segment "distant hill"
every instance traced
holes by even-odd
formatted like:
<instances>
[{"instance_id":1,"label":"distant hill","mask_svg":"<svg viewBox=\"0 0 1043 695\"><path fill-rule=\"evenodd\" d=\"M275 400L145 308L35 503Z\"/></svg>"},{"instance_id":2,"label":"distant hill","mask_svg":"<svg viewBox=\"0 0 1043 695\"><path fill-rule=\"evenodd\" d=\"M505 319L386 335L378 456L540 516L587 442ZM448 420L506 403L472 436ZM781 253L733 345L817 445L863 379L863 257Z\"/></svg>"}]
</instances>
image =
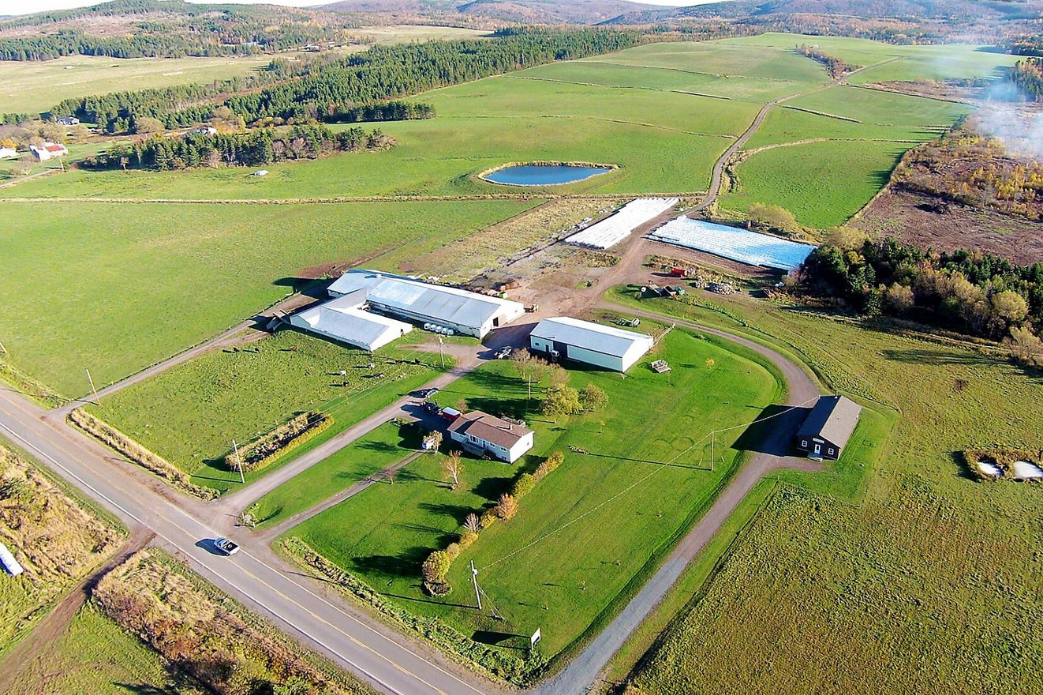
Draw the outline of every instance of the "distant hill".
<instances>
[{"instance_id":1,"label":"distant hill","mask_svg":"<svg viewBox=\"0 0 1043 695\"><path fill-rule=\"evenodd\" d=\"M617 23L641 23L674 19L763 19L793 15L835 16L866 19L949 20L965 21L974 20L988 21L1032 19L1043 17L1043 0L768 0L733 0L687 7L649 10L642 9L617 19Z\"/></svg>"},{"instance_id":2,"label":"distant hill","mask_svg":"<svg viewBox=\"0 0 1043 695\"><path fill-rule=\"evenodd\" d=\"M665 10L670 8L620 0L475 0L471 1L437 0L344 0L336 3L318 6L313 9L337 12L370 15L383 15L439 18L443 20L481 18L524 24L564 24L587 25L602 23L624 15L637 15L643 12Z\"/></svg>"}]
</instances>

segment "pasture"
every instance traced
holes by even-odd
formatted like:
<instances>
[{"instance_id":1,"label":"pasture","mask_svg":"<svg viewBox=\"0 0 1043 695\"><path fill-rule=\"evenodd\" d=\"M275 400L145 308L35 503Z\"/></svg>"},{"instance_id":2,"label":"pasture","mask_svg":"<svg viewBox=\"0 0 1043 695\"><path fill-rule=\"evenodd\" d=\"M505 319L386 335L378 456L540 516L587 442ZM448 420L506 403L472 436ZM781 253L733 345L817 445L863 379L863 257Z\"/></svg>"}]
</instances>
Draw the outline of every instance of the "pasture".
<instances>
[{"instance_id":1,"label":"pasture","mask_svg":"<svg viewBox=\"0 0 1043 695\"><path fill-rule=\"evenodd\" d=\"M46 61L0 62L0 111L11 113L44 112L65 99L133 89L159 88L211 82L249 74L267 65L272 56L216 57L212 58L190 57L173 59L151 58L124 59L105 57L74 55Z\"/></svg>"},{"instance_id":2,"label":"pasture","mask_svg":"<svg viewBox=\"0 0 1043 695\"><path fill-rule=\"evenodd\" d=\"M692 606L635 674L635 684L648 695L700 693L708 682L723 693L749 690L900 693L924 691L1012 693L1035 692L1043 685L1043 636L1038 619L1041 584L1036 548L1043 542L1043 530L1037 522L1040 489L1034 485L991 485L972 481L954 454L968 446L998 443L1038 450L1043 419L1038 372L1020 368L1004 358L946 342L892 334L885 324L858 325L794 312L743 296L713 297L707 309L654 299L654 306L745 333L802 356L831 389L840 390L899 412L892 436L852 496L847 483L818 487L819 476L779 475L790 485L766 507Z\"/></svg>"},{"instance_id":3,"label":"pasture","mask_svg":"<svg viewBox=\"0 0 1043 695\"><path fill-rule=\"evenodd\" d=\"M265 474L308 449L315 446L432 379L439 371L438 353L416 351L401 342L378 351L375 355L293 330L286 330L237 350L215 350L107 397L101 406L88 406L89 411L194 477L193 483L223 490L239 482L238 471L230 470L222 458L232 450L232 438L241 445L271 430L297 413L314 410L329 413L335 425L261 470L247 473L247 482ZM372 361L374 369L365 368Z\"/></svg>"},{"instance_id":4,"label":"pasture","mask_svg":"<svg viewBox=\"0 0 1043 695\"><path fill-rule=\"evenodd\" d=\"M384 269L380 256L404 247L416 257L520 212L539 202L461 201L310 205L213 205L50 203L4 205L0 242L4 249L5 281L0 288L0 338L9 352L3 358L72 398L90 391L82 369L89 368L98 387L120 379L219 333L283 298L302 284L301 271L317 264L372 259L369 264Z\"/></svg>"},{"instance_id":5,"label":"pasture","mask_svg":"<svg viewBox=\"0 0 1043 695\"><path fill-rule=\"evenodd\" d=\"M513 362L491 362L437 395L440 403L523 417L535 431L535 449L514 466L465 457L460 490L452 490L442 481L439 458L424 456L405 467L393 485L378 485L288 531L410 612L438 617L470 637L505 647L517 647L516 640L489 640L492 633L528 635L541 626L544 636L542 651L548 657L561 653L582 636L604 610L613 611L634 578L648 572L707 506L742 456L732 448L740 429L717 434L711 447L710 431L751 422L760 410L781 398L782 388L774 373L745 351L676 330L666 337L656 353L632 368L624 380L618 374L577 369L568 374L573 387L594 383L606 391L610 402L602 411L554 418L538 413L540 387L529 401L526 384ZM468 512L480 512L508 490L517 475L530 470L556 449L565 453L564 463L521 500L519 516L485 530L475 544L457 559L449 576L455 591L443 599L428 599L420 590L420 566L428 552L454 541ZM470 608L468 563L472 560L479 569L482 586L501 622ZM670 374L656 375L647 365L655 356L667 359L675 368ZM717 458L711 468L711 449ZM567 523L568 533L557 533Z\"/></svg>"}]
</instances>

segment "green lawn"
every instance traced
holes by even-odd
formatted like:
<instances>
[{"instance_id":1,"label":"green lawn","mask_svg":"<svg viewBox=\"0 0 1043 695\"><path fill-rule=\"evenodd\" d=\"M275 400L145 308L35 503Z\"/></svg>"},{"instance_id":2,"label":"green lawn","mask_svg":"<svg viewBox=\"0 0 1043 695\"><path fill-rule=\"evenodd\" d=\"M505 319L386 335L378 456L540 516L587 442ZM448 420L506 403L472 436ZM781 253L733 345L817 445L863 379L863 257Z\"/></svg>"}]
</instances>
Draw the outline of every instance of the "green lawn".
<instances>
[{"instance_id":1,"label":"green lawn","mask_svg":"<svg viewBox=\"0 0 1043 695\"><path fill-rule=\"evenodd\" d=\"M854 395L897 423L887 444L878 439L874 417L859 427L854 444L876 459L860 485L832 484L826 476L785 473L778 477L792 485L771 501L685 615L674 624L636 673L636 685L648 695L685 695L713 688L720 692L951 692L1026 693L1043 688L1043 633L1037 619L1043 587L1036 550L1043 544L1043 528L1038 523L1039 487L1031 485L1002 486L973 482L955 455L967 447L1003 444L1034 449L1042 447L1043 403L1038 374L974 350L795 312L747 297L712 297L713 303L731 314L659 300L642 303L740 331L802 356L831 388Z\"/></svg>"},{"instance_id":2,"label":"green lawn","mask_svg":"<svg viewBox=\"0 0 1043 695\"><path fill-rule=\"evenodd\" d=\"M451 491L442 481L437 457L421 457L400 474L394 485L377 485L289 531L412 612L439 617L468 636L481 631L527 635L540 626L544 633L543 652L550 657L570 646L626 589L630 580L648 570L706 506L733 469L738 452L730 448L740 430L717 434L712 441L717 460L711 472L711 431L751 421L762 408L777 400L783 391L774 375L744 351L733 352L720 344L675 330L665 339L656 356L670 360L673 372L657 376L644 361L631 369L625 380L615 373L574 370L570 377L577 388L591 381L605 389L610 400L607 410L565 419L538 415L512 362L491 363L438 394L439 402L525 417L536 432L536 448L516 466L466 459L461 490ZM456 588L447 598L427 600L419 589L419 567L427 553L454 540L467 513L485 508L510 486L516 475L532 468L554 449L565 452L565 463L522 500L520 513L513 521L493 526L455 563L449 579ZM467 590L470 560L476 563L484 589L503 622L472 610ZM590 455L571 453L569 445L585 449ZM571 522L568 532L546 536Z\"/></svg>"},{"instance_id":3,"label":"green lawn","mask_svg":"<svg viewBox=\"0 0 1043 695\"><path fill-rule=\"evenodd\" d=\"M439 354L413 350L408 342L379 349L375 356L294 330L286 330L237 351L215 350L105 398L102 407L88 406L91 412L193 476L196 484L223 489L239 483L239 474L227 468L222 458L232 450L232 438L241 444L268 432L297 413L312 410L327 412L335 418L333 426L301 448L292 450L283 459L247 476L247 482L268 472L431 380L439 371ZM376 366L371 370L365 367L371 360ZM343 369L348 376L337 375Z\"/></svg>"},{"instance_id":4,"label":"green lawn","mask_svg":"<svg viewBox=\"0 0 1043 695\"><path fill-rule=\"evenodd\" d=\"M3 358L69 396L81 396L90 390L83 370L88 367L98 387L120 379L214 335L288 295L302 269L322 263L377 257L368 264L383 267L379 255L406 247L417 256L538 204L501 201L474 202L255 206L218 205L16 204L3 206L0 244L4 249L5 280L0 286L0 339L9 352Z\"/></svg>"},{"instance_id":5,"label":"green lawn","mask_svg":"<svg viewBox=\"0 0 1043 695\"><path fill-rule=\"evenodd\" d=\"M21 675L26 692L45 692L52 695L125 695L129 693L200 695L205 691L189 677L172 666L135 636L124 631L89 603L79 610L68 629L34 656Z\"/></svg>"},{"instance_id":6,"label":"green lawn","mask_svg":"<svg viewBox=\"0 0 1043 695\"><path fill-rule=\"evenodd\" d=\"M416 430L388 422L352 444L304 471L261 498L247 510L257 521L260 528L273 526L332 497L356 483L417 451L421 444Z\"/></svg>"},{"instance_id":7,"label":"green lawn","mask_svg":"<svg viewBox=\"0 0 1043 695\"><path fill-rule=\"evenodd\" d=\"M720 203L723 208L745 211L754 203L779 205L793 213L801 224L822 229L842 224L866 204L887 182L894 167L910 145L890 142L824 142L777 148L752 155L738 167L738 190L723 197Z\"/></svg>"}]
</instances>

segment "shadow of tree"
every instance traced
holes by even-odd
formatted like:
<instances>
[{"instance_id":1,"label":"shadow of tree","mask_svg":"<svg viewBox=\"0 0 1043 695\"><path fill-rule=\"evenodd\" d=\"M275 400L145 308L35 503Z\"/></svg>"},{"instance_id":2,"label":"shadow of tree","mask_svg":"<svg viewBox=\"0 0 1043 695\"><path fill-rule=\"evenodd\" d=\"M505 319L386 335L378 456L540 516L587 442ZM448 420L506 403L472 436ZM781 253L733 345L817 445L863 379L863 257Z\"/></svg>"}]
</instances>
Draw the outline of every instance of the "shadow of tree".
<instances>
[{"instance_id":1,"label":"shadow of tree","mask_svg":"<svg viewBox=\"0 0 1043 695\"><path fill-rule=\"evenodd\" d=\"M354 571L360 574L378 574L387 577L419 577L422 565L431 549L426 547L414 546L395 556L383 555L375 555L353 558L351 562Z\"/></svg>"}]
</instances>

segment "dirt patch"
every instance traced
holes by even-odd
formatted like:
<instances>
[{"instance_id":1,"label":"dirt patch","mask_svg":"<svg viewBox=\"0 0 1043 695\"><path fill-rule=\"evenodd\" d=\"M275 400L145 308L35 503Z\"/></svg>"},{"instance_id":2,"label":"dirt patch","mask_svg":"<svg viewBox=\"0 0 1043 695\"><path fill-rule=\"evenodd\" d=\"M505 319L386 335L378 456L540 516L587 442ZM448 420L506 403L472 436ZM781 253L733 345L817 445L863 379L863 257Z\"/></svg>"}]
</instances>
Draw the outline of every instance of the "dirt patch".
<instances>
[{"instance_id":1,"label":"dirt patch","mask_svg":"<svg viewBox=\"0 0 1043 695\"><path fill-rule=\"evenodd\" d=\"M978 250L994 254L1021 264L1030 264L1043 261L1043 237L1040 223L942 201L935 197L893 189L884 192L850 224L876 238L893 236L902 242L940 251L951 251L959 249Z\"/></svg>"}]
</instances>

